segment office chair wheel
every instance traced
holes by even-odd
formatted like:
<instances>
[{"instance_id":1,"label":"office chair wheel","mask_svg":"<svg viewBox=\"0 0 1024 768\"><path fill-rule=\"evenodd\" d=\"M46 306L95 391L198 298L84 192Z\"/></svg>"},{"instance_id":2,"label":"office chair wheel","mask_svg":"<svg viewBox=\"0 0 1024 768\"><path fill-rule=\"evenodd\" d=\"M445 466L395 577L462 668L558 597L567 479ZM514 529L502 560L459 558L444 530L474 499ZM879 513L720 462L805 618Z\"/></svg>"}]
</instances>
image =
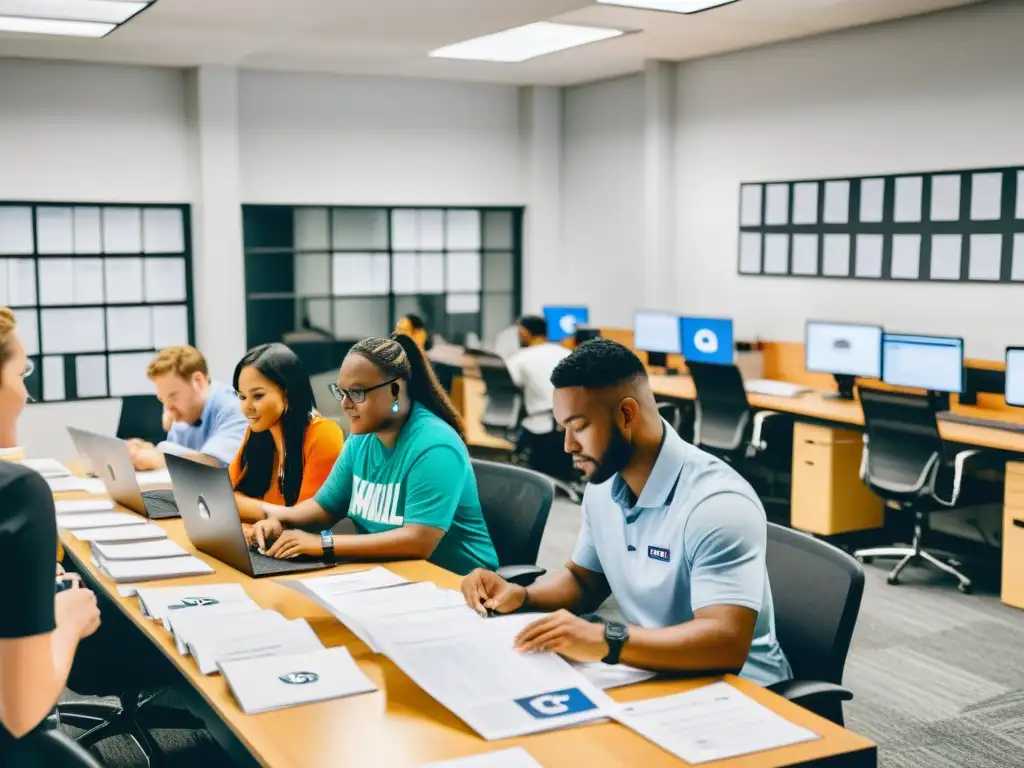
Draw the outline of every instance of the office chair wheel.
<instances>
[{"instance_id":1,"label":"office chair wheel","mask_svg":"<svg viewBox=\"0 0 1024 768\"><path fill-rule=\"evenodd\" d=\"M899 585L899 580L898 576L890 573L887 577L887 583L891 585Z\"/></svg>"},{"instance_id":2,"label":"office chair wheel","mask_svg":"<svg viewBox=\"0 0 1024 768\"><path fill-rule=\"evenodd\" d=\"M958 586L958 590L963 594L972 594L973 589L971 584L964 583L960 583Z\"/></svg>"}]
</instances>

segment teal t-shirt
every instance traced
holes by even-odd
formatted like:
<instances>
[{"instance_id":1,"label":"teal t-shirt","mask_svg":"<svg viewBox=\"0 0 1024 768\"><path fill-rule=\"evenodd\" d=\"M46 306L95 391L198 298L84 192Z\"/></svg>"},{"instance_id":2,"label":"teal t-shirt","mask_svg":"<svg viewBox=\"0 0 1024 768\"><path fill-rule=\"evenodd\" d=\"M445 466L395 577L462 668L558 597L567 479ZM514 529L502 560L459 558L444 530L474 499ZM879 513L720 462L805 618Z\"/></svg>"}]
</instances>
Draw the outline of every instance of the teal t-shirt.
<instances>
[{"instance_id":1,"label":"teal t-shirt","mask_svg":"<svg viewBox=\"0 0 1024 768\"><path fill-rule=\"evenodd\" d=\"M400 527L407 523L438 528L446 532L429 560L440 567L464 575L478 567L493 570L498 566L497 557L482 514L475 477L465 445L452 428L422 405L415 403L393 449L387 449L375 434L352 435L345 441L342 453L315 499L320 506L339 519L347 514L360 533L376 533Z\"/></svg>"}]
</instances>

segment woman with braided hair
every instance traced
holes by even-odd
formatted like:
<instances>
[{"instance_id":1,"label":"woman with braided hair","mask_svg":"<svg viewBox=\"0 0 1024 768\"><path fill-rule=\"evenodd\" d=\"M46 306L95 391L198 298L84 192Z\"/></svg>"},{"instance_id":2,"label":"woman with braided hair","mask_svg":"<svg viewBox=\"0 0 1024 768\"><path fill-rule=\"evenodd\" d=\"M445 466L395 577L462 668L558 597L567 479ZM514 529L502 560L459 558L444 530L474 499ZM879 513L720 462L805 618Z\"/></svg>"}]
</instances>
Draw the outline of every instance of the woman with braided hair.
<instances>
[{"instance_id":1,"label":"woman with braided hair","mask_svg":"<svg viewBox=\"0 0 1024 768\"><path fill-rule=\"evenodd\" d=\"M352 431L334 468L315 497L291 507L263 504L264 519L254 524L249 532L250 541L271 556L282 558L305 556L368 560L427 559L436 565L463 575L478 567L497 568L497 557L482 515L474 474L464 442L463 424L418 345L408 336L396 334L388 339L373 337L354 344L342 363L337 384L331 385L332 394L342 403ZM361 536L334 536L330 529L347 515Z\"/></svg>"}]
</instances>

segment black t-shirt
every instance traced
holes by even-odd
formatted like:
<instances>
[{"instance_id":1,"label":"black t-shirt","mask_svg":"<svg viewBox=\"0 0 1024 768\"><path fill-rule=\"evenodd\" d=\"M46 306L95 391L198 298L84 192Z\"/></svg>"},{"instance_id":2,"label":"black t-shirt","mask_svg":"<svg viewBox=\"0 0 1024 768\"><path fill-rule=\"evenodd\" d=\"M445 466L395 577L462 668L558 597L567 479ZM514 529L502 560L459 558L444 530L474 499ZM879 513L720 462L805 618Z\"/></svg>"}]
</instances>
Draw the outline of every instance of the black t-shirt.
<instances>
[{"instance_id":1,"label":"black t-shirt","mask_svg":"<svg viewBox=\"0 0 1024 768\"><path fill-rule=\"evenodd\" d=\"M39 474L20 465L0 460L0 586L5 596L0 614L0 638L21 638L47 633L55 630L54 593L57 535L54 503L49 486ZM17 741L0 723L0 763L5 767L33 764L33 758L25 752L26 743Z\"/></svg>"}]
</instances>

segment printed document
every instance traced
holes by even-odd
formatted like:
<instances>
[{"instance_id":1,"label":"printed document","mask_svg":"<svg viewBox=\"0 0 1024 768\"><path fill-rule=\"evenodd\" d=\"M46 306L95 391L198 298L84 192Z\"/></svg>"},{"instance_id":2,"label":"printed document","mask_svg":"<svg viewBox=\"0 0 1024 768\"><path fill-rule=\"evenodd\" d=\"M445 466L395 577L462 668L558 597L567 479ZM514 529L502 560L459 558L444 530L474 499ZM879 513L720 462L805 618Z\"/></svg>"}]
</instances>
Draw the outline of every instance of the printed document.
<instances>
[{"instance_id":1,"label":"printed document","mask_svg":"<svg viewBox=\"0 0 1024 768\"><path fill-rule=\"evenodd\" d=\"M79 492L92 492L89 487L88 481L82 478L71 476L57 476L55 477L45 477L46 481L49 486L52 493ZM105 489L99 492L104 493Z\"/></svg>"},{"instance_id":2,"label":"printed document","mask_svg":"<svg viewBox=\"0 0 1024 768\"><path fill-rule=\"evenodd\" d=\"M251 714L376 691L377 687L359 668L345 647L335 647L316 651L222 662L219 668L245 714Z\"/></svg>"},{"instance_id":3,"label":"printed document","mask_svg":"<svg viewBox=\"0 0 1024 768\"><path fill-rule=\"evenodd\" d=\"M200 584L185 586L163 587L144 587L137 590L143 614L156 620L165 621L168 613L175 608L203 605L214 605L220 603L251 599L240 584L232 583L228 584ZM165 628L170 628L165 622Z\"/></svg>"},{"instance_id":4,"label":"printed document","mask_svg":"<svg viewBox=\"0 0 1024 768\"><path fill-rule=\"evenodd\" d=\"M49 458L41 458L37 459L26 459L21 462L23 465L32 469L47 479L53 478L70 477L72 474L69 469L57 460Z\"/></svg>"},{"instance_id":5,"label":"printed document","mask_svg":"<svg viewBox=\"0 0 1024 768\"><path fill-rule=\"evenodd\" d=\"M201 634L208 629L233 625L235 618L241 615L247 615L261 612L263 609L254 601L248 599L212 605L189 606L169 611L166 624L175 639L177 650L183 655L189 655L187 644L192 637L193 632Z\"/></svg>"},{"instance_id":6,"label":"printed document","mask_svg":"<svg viewBox=\"0 0 1024 768\"><path fill-rule=\"evenodd\" d=\"M500 750L462 758L421 766L421 768L544 768L522 747Z\"/></svg>"},{"instance_id":7,"label":"printed document","mask_svg":"<svg viewBox=\"0 0 1024 768\"><path fill-rule=\"evenodd\" d=\"M92 528L84 530L75 530L74 534L79 540L89 542L122 542L149 541L168 538L166 532L158 525L151 523L147 523L143 525L138 525Z\"/></svg>"},{"instance_id":8,"label":"printed document","mask_svg":"<svg viewBox=\"0 0 1024 768\"><path fill-rule=\"evenodd\" d=\"M62 515L58 515L57 520L58 525L72 532L93 528L101 528L142 525L147 523L147 519L133 513L115 512L102 512Z\"/></svg>"},{"instance_id":9,"label":"printed document","mask_svg":"<svg viewBox=\"0 0 1024 768\"><path fill-rule=\"evenodd\" d=\"M190 643L189 648L202 674L209 675L218 672L218 664L245 658L262 657L293 653L305 653L324 649L323 645L305 619L293 619L275 628L265 629L239 636L220 637L197 644Z\"/></svg>"},{"instance_id":10,"label":"printed document","mask_svg":"<svg viewBox=\"0 0 1024 768\"><path fill-rule=\"evenodd\" d=\"M112 501L108 500L57 500L55 503L55 510L58 515L110 511L114 510L114 505Z\"/></svg>"},{"instance_id":11,"label":"printed document","mask_svg":"<svg viewBox=\"0 0 1024 768\"><path fill-rule=\"evenodd\" d=\"M349 593L408 584L408 580L383 567L378 566L370 569L336 575L299 579L280 579L276 582L283 586L300 592L330 610L329 602L332 597Z\"/></svg>"},{"instance_id":12,"label":"printed document","mask_svg":"<svg viewBox=\"0 0 1024 768\"><path fill-rule=\"evenodd\" d=\"M96 542L92 543L92 550L99 560L128 560L151 559L186 556L188 552L175 542L166 538L151 541L120 543Z\"/></svg>"},{"instance_id":13,"label":"printed document","mask_svg":"<svg viewBox=\"0 0 1024 768\"><path fill-rule=\"evenodd\" d=\"M592 683L600 689L605 690L639 683L655 678L656 672L640 669L623 664L608 665L600 661L590 662L574 662L569 663Z\"/></svg>"},{"instance_id":14,"label":"printed document","mask_svg":"<svg viewBox=\"0 0 1024 768\"><path fill-rule=\"evenodd\" d=\"M595 721L604 718L617 705L558 655L551 653L520 653L513 649L512 640L525 625L536 619L536 615L518 614L479 620L475 623L459 622L447 637L380 637L383 652L407 675L436 700L451 711L487 740L503 739Z\"/></svg>"},{"instance_id":15,"label":"printed document","mask_svg":"<svg viewBox=\"0 0 1024 768\"><path fill-rule=\"evenodd\" d=\"M768 750L817 739L818 735L807 729L792 723L725 682L718 682L688 692L619 705L615 719L663 749L690 764L700 764Z\"/></svg>"},{"instance_id":16,"label":"printed document","mask_svg":"<svg viewBox=\"0 0 1024 768\"><path fill-rule=\"evenodd\" d=\"M189 555L179 557L170 557L141 560L112 560L96 559L97 564L114 582L136 582L211 574L215 572L213 567L196 557Z\"/></svg>"}]
</instances>

